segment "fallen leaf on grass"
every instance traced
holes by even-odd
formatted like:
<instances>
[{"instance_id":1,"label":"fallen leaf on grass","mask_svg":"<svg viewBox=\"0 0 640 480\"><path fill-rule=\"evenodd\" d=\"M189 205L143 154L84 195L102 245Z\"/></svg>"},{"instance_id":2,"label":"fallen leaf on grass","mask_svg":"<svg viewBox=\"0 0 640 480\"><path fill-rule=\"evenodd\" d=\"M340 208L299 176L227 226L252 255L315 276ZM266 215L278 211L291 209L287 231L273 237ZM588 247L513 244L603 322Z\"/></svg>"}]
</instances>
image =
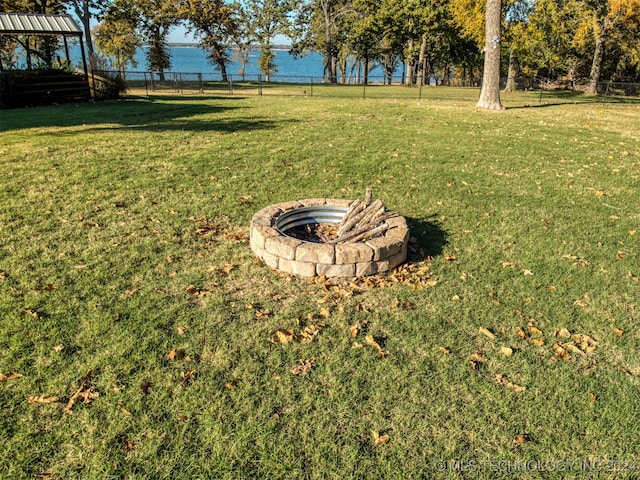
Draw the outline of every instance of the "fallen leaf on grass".
<instances>
[{"instance_id":1,"label":"fallen leaf on grass","mask_svg":"<svg viewBox=\"0 0 640 480\"><path fill-rule=\"evenodd\" d=\"M613 327L613 331L617 334L618 337L622 337L624 333L624 330L622 329L616 328L618 327Z\"/></svg>"},{"instance_id":2,"label":"fallen leaf on grass","mask_svg":"<svg viewBox=\"0 0 640 480\"><path fill-rule=\"evenodd\" d=\"M288 330L281 329L277 329L273 334L270 340L270 343L277 343L286 344L294 341L297 339L293 329L286 329Z\"/></svg>"},{"instance_id":3,"label":"fallen leaf on grass","mask_svg":"<svg viewBox=\"0 0 640 480\"><path fill-rule=\"evenodd\" d=\"M485 327L480 327L479 330L479 332L483 334L492 340L496 338L496 335Z\"/></svg>"},{"instance_id":4,"label":"fallen leaf on grass","mask_svg":"<svg viewBox=\"0 0 640 480\"><path fill-rule=\"evenodd\" d=\"M99 392L94 392L92 387L83 384L72 396L63 410L63 412L69 414L73 414L72 409L75 404L80 398L84 404L89 404L91 401L99 396Z\"/></svg>"},{"instance_id":5,"label":"fallen leaf on grass","mask_svg":"<svg viewBox=\"0 0 640 480\"><path fill-rule=\"evenodd\" d=\"M59 353L63 351L65 347L61 344L54 346L53 349L55 352Z\"/></svg>"},{"instance_id":6,"label":"fallen leaf on grass","mask_svg":"<svg viewBox=\"0 0 640 480\"><path fill-rule=\"evenodd\" d=\"M529 332L534 335L543 336L543 332L539 329L536 327L532 325L529 325Z\"/></svg>"},{"instance_id":7,"label":"fallen leaf on grass","mask_svg":"<svg viewBox=\"0 0 640 480\"><path fill-rule=\"evenodd\" d=\"M485 358L484 353L482 350L478 350L471 355L470 359L470 363L473 370L477 370L478 369L478 365L485 362L486 360L486 356Z\"/></svg>"},{"instance_id":8,"label":"fallen leaf on grass","mask_svg":"<svg viewBox=\"0 0 640 480\"><path fill-rule=\"evenodd\" d=\"M186 386L194 377L196 373L194 370L190 370L186 372L181 372L180 377L181 382L183 386Z\"/></svg>"},{"instance_id":9,"label":"fallen leaf on grass","mask_svg":"<svg viewBox=\"0 0 640 480\"><path fill-rule=\"evenodd\" d=\"M298 364L291 368L290 371L293 375L302 376L307 375L315 365L315 359L299 359Z\"/></svg>"},{"instance_id":10,"label":"fallen leaf on grass","mask_svg":"<svg viewBox=\"0 0 640 480\"><path fill-rule=\"evenodd\" d=\"M501 384L517 393L520 393L526 390L526 387L523 387L515 384L510 381L509 380L505 375L499 373L495 375L496 380Z\"/></svg>"},{"instance_id":11,"label":"fallen leaf on grass","mask_svg":"<svg viewBox=\"0 0 640 480\"><path fill-rule=\"evenodd\" d=\"M271 315L271 311L268 309L260 310L256 309L255 313L255 317L259 319L262 318L266 318L270 316Z\"/></svg>"},{"instance_id":12,"label":"fallen leaf on grass","mask_svg":"<svg viewBox=\"0 0 640 480\"><path fill-rule=\"evenodd\" d=\"M568 360L570 357L569 353L566 350L562 345L558 343L554 343L553 348L554 351L557 357L563 360Z\"/></svg>"},{"instance_id":13,"label":"fallen leaf on grass","mask_svg":"<svg viewBox=\"0 0 640 480\"><path fill-rule=\"evenodd\" d=\"M54 396L47 396L43 394L42 395L34 396L28 396L27 400L29 404L37 405L41 405L54 403L58 401L58 398Z\"/></svg>"},{"instance_id":14,"label":"fallen leaf on grass","mask_svg":"<svg viewBox=\"0 0 640 480\"><path fill-rule=\"evenodd\" d=\"M365 339L365 343L370 346L377 350L380 357L384 357L388 355L388 352L383 350L382 348L372 335L366 335Z\"/></svg>"},{"instance_id":15,"label":"fallen leaf on grass","mask_svg":"<svg viewBox=\"0 0 640 480\"><path fill-rule=\"evenodd\" d=\"M323 324L317 324L315 325L310 325L304 328L298 335L300 343L307 344L312 343L313 341L318 335L325 325Z\"/></svg>"},{"instance_id":16,"label":"fallen leaf on grass","mask_svg":"<svg viewBox=\"0 0 640 480\"><path fill-rule=\"evenodd\" d=\"M524 434L517 434L519 435L515 435L512 441L512 445L517 446L524 444L528 440L528 436Z\"/></svg>"},{"instance_id":17,"label":"fallen leaf on grass","mask_svg":"<svg viewBox=\"0 0 640 480\"><path fill-rule=\"evenodd\" d=\"M355 338L362 329L362 326L360 322L356 320L355 324L350 327L349 330L351 338Z\"/></svg>"},{"instance_id":18,"label":"fallen leaf on grass","mask_svg":"<svg viewBox=\"0 0 640 480\"><path fill-rule=\"evenodd\" d=\"M439 345L438 350L445 355L449 355L451 352L450 350L444 347L440 346Z\"/></svg>"},{"instance_id":19,"label":"fallen leaf on grass","mask_svg":"<svg viewBox=\"0 0 640 480\"><path fill-rule=\"evenodd\" d=\"M30 316L34 318L38 318L38 313L36 312L34 312L28 309L24 309L19 312L20 314L20 316Z\"/></svg>"},{"instance_id":20,"label":"fallen leaf on grass","mask_svg":"<svg viewBox=\"0 0 640 480\"><path fill-rule=\"evenodd\" d=\"M500 348L500 353L504 356L511 356L513 353L513 349L509 347L504 346Z\"/></svg>"},{"instance_id":21,"label":"fallen leaf on grass","mask_svg":"<svg viewBox=\"0 0 640 480\"><path fill-rule=\"evenodd\" d=\"M173 348L170 352L165 355L165 359L171 362L172 361L186 359L184 360L189 359L184 350L180 349Z\"/></svg>"},{"instance_id":22,"label":"fallen leaf on grass","mask_svg":"<svg viewBox=\"0 0 640 480\"><path fill-rule=\"evenodd\" d=\"M185 291L190 294L196 296L203 297L212 293L209 289L195 287L194 285L190 285L186 287Z\"/></svg>"},{"instance_id":23,"label":"fallen leaf on grass","mask_svg":"<svg viewBox=\"0 0 640 480\"><path fill-rule=\"evenodd\" d=\"M389 442L390 438L389 434L380 435L378 431L374 430L371 430L373 441L374 446L380 446L385 444Z\"/></svg>"},{"instance_id":24,"label":"fallen leaf on grass","mask_svg":"<svg viewBox=\"0 0 640 480\"><path fill-rule=\"evenodd\" d=\"M23 375L12 371L10 371L8 375L0 374L0 382L6 382L17 379L23 377Z\"/></svg>"}]
</instances>

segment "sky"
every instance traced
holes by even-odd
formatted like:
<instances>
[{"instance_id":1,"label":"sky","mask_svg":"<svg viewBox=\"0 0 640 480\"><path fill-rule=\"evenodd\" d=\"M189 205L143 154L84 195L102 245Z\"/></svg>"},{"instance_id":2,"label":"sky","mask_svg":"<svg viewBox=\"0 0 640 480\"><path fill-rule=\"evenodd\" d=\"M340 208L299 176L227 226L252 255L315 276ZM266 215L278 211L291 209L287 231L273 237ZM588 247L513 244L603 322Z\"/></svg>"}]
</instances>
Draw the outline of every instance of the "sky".
<instances>
[{"instance_id":1,"label":"sky","mask_svg":"<svg viewBox=\"0 0 640 480\"><path fill-rule=\"evenodd\" d=\"M177 26L172 29L168 37L168 43L198 43L198 42L191 33L187 33L186 28L182 26ZM273 44L284 45L289 45L291 42L288 37L281 35L277 35L273 40Z\"/></svg>"}]
</instances>

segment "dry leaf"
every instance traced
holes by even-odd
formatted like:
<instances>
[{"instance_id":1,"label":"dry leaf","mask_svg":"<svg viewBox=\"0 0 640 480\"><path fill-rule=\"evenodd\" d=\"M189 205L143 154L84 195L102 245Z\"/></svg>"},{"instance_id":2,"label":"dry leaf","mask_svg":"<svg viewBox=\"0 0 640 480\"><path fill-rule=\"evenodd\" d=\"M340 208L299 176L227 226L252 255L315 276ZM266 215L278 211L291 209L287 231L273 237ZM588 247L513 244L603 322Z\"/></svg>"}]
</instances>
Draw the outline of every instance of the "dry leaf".
<instances>
[{"instance_id":1,"label":"dry leaf","mask_svg":"<svg viewBox=\"0 0 640 480\"><path fill-rule=\"evenodd\" d=\"M221 267L221 271L225 273L226 274L228 274L233 270L239 267L239 264L237 263L227 263Z\"/></svg>"},{"instance_id":2,"label":"dry leaf","mask_svg":"<svg viewBox=\"0 0 640 480\"><path fill-rule=\"evenodd\" d=\"M444 347L439 346L438 349L441 352L445 355L449 355L451 353L450 350Z\"/></svg>"},{"instance_id":3,"label":"dry leaf","mask_svg":"<svg viewBox=\"0 0 640 480\"><path fill-rule=\"evenodd\" d=\"M181 372L180 377L182 385L185 386L194 378L196 372L194 370L190 370L186 372Z\"/></svg>"},{"instance_id":4,"label":"dry leaf","mask_svg":"<svg viewBox=\"0 0 640 480\"><path fill-rule=\"evenodd\" d=\"M273 334L270 340L270 343L277 343L286 344L295 341L296 337L293 329L286 329L288 330L281 329L277 329Z\"/></svg>"},{"instance_id":5,"label":"dry leaf","mask_svg":"<svg viewBox=\"0 0 640 480\"><path fill-rule=\"evenodd\" d=\"M350 327L349 331L350 333L351 338L355 338L362 329L362 326L359 321L356 321L356 323Z\"/></svg>"},{"instance_id":6,"label":"dry leaf","mask_svg":"<svg viewBox=\"0 0 640 480\"><path fill-rule=\"evenodd\" d=\"M479 330L479 332L483 334L492 340L496 338L496 335L485 327L480 327Z\"/></svg>"},{"instance_id":7,"label":"dry leaf","mask_svg":"<svg viewBox=\"0 0 640 480\"><path fill-rule=\"evenodd\" d=\"M376 349L381 358L389 354L387 353L389 352L384 351L378 342L377 343L372 335L367 335L365 338L365 343L370 346Z\"/></svg>"},{"instance_id":8,"label":"dry leaf","mask_svg":"<svg viewBox=\"0 0 640 480\"><path fill-rule=\"evenodd\" d=\"M513 349L509 347L504 346L500 348L500 353L504 356L511 356L513 353Z\"/></svg>"},{"instance_id":9,"label":"dry leaf","mask_svg":"<svg viewBox=\"0 0 640 480\"><path fill-rule=\"evenodd\" d=\"M93 399L97 398L99 395L99 393L93 391L93 387L88 387L85 382L72 396L63 410L63 412L69 414L73 414L72 409L78 399L82 399L82 403L87 404Z\"/></svg>"},{"instance_id":10,"label":"dry leaf","mask_svg":"<svg viewBox=\"0 0 640 480\"><path fill-rule=\"evenodd\" d=\"M517 334L520 339L522 340L526 338L526 334L524 330L520 327L518 330Z\"/></svg>"},{"instance_id":11,"label":"dry leaf","mask_svg":"<svg viewBox=\"0 0 640 480\"><path fill-rule=\"evenodd\" d=\"M60 344L53 347L53 350L58 353L59 353L65 348L64 345Z\"/></svg>"},{"instance_id":12,"label":"dry leaf","mask_svg":"<svg viewBox=\"0 0 640 480\"><path fill-rule=\"evenodd\" d=\"M177 326L177 331L178 335L184 335L186 333L187 327L185 326L179 326L178 328Z\"/></svg>"},{"instance_id":13,"label":"dry leaf","mask_svg":"<svg viewBox=\"0 0 640 480\"><path fill-rule=\"evenodd\" d=\"M507 377L499 373L495 375L495 377L497 381L506 387L512 390L516 393L520 393L526 390L526 387L524 387L514 384L510 381L509 381Z\"/></svg>"},{"instance_id":14,"label":"dry leaf","mask_svg":"<svg viewBox=\"0 0 640 480\"><path fill-rule=\"evenodd\" d=\"M570 342L562 344L562 347L571 352L579 355L583 356L587 355L581 349L574 344Z\"/></svg>"},{"instance_id":15,"label":"dry leaf","mask_svg":"<svg viewBox=\"0 0 640 480\"><path fill-rule=\"evenodd\" d=\"M270 316L271 315L271 311L269 309L266 309L262 310L256 310L255 313L255 317L258 318L265 318Z\"/></svg>"},{"instance_id":16,"label":"dry leaf","mask_svg":"<svg viewBox=\"0 0 640 480\"><path fill-rule=\"evenodd\" d=\"M525 269L522 271L525 276L530 276L534 275L532 271L527 269Z\"/></svg>"},{"instance_id":17,"label":"dry leaf","mask_svg":"<svg viewBox=\"0 0 640 480\"><path fill-rule=\"evenodd\" d=\"M319 315L324 318L329 318L330 314L331 313L330 308L325 307L320 309Z\"/></svg>"},{"instance_id":18,"label":"dry leaf","mask_svg":"<svg viewBox=\"0 0 640 480\"><path fill-rule=\"evenodd\" d=\"M519 435L515 435L512 441L512 443L514 446L518 446L523 444L527 441L528 437L526 435L522 434L517 434Z\"/></svg>"},{"instance_id":19,"label":"dry leaf","mask_svg":"<svg viewBox=\"0 0 640 480\"><path fill-rule=\"evenodd\" d=\"M29 396L27 399L28 403L35 405L40 405L53 403L57 402L58 398L54 396L47 396L43 394L42 395L34 396Z\"/></svg>"},{"instance_id":20,"label":"dry leaf","mask_svg":"<svg viewBox=\"0 0 640 480\"><path fill-rule=\"evenodd\" d=\"M503 261L501 264L503 268L515 268L515 264L512 262Z\"/></svg>"},{"instance_id":21,"label":"dry leaf","mask_svg":"<svg viewBox=\"0 0 640 480\"><path fill-rule=\"evenodd\" d=\"M388 434L380 435L379 436L379 432L375 430L371 430L371 433L373 438L373 442L375 446L380 446L385 444L389 442L390 438Z\"/></svg>"},{"instance_id":22,"label":"dry leaf","mask_svg":"<svg viewBox=\"0 0 640 480\"><path fill-rule=\"evenodd\" d=\"M165 355L165 359L169 361L174 361L177 355L178 355L178 352L175 348Z\"/></svg>"},{"instance_id":23,"label":"dry leaf","mask_svg":"<svg viewBox=\"0 0 640 480\"><path fill-rule=\"evenodd\" d=\"M306 327L299 333L298 337L300 342L304 344L308 344L312 342L318 335L324 326L324 324L319 324L315 325L311 325Z\"/></svg>"},{"instance_id":24,"label":"dry leaf","mask_svg":"<svg viewBox=\"0 0 640 480\"><path fill-rule=\"evenodd\" d=\"M8 382L8 381L17 379L23 377L23 375L12 371L10 371L8 375L0 374L0 382Z\"/></svg>"},{"instance_id":25,"label":"dry leaf","mask_svg":"<svg viewBox=\"0 0 640 480\"><path fill-rule=\"evenodd\" d=\"M554 343L553 348L554 351L557 357L563 360L568 360L570 357L569 353L566 350L563 346L558 343Z\"/></svg>"},{"instance_id":26,"label":"dry leaf","mask_svg":"<svg viewBox=\"0 0 640 480\"><path fill-rule=\"evenodd\" d=\"M571 336L571 334L568 329L564 328L560 328L562 329L556 329L555 334L556 337L566 338L570 338Z\"/></svg>"},{"instance_id":27,"label":"dry leaf","mask_svg":"<svg viewBox=\"0 0 640 480\"><path fill-rule=\"evenodd\" d=\"M534 335L536 335L543 336L543 332L541 330L534 326L533 325L529 325L529 332Z\"/></svg>"},{"instance_id":28,"label":"dry leaf","mask_svg":"<svg viewBox=\"0 0 640 480\"><path fill-rule=\"evenodd\" d=\"M291 373L298 376L303 376L308 374L315 365L315 360L311 359L298 359L298 365L296 365L290 369Z\"/></svg>"},{"instance_id":29,"label":"dry leaf","mask_svg":"<svg viewBox=\"0 0 640 480\"><path fill-rule=\"evenodd\" d=\"M539 347L543 346L545 344L545 340L542 338L531 338L530 340L530 344Z\"/></svg>"},{"instance_id":30,"label":"dry leaf","mask_svg":"<svg viewBox=\"0 0 640 480\"><path fill-rule=\"evenodd\" d=\"M614 332L619 336L617 337L622 337L624 333L624 330L622 329L616 328L618 327L613 327Z\"/></svg>"}]
</instances>

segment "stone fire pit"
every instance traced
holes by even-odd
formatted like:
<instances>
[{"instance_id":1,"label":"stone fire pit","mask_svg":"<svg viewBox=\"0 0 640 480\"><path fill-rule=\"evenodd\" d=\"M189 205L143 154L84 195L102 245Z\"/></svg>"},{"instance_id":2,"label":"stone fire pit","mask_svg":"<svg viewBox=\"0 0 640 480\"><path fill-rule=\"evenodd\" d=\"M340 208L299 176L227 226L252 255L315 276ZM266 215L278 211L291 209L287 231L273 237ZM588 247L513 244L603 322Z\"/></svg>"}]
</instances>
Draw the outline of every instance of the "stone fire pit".
<instances>
[{"instance_id":1,"label":"stone fire pit","mask_svg":"<svg viewBox=\"0 0 640 480\"><path fill-rule=\"evenodd\" d=\"M387 271L396 267L406 260L409 232L405 218L398 215L385 219L388 228L380 234L366 240L341 243L332 243L313 236L299 236L300 230L320 225L327 226L338 225L349 210L349 206L353 204L351 200L316 198L275 204L264 208L254 215L251 222L250 243L252 251L270 267L283 272L304 277L324 276L329 277L354 277L365 276Z\"/></svg>"}]
</instances>

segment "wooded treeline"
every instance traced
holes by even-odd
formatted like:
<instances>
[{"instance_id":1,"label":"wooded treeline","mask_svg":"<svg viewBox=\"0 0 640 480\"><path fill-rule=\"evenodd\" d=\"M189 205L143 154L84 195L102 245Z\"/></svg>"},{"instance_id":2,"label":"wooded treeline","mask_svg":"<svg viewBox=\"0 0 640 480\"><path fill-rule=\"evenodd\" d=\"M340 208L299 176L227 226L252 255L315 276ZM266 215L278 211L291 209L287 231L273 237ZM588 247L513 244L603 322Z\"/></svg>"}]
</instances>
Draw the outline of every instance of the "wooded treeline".
<instances>
[{"instance_id":1,"label":"wooded treeline","mask_svg":"<svg viewBox=\"0 0 640 480\"><path fill-rule=\"evenodd\" d=\"M259 67L267 79L278 70L274 62L273 41L280 34L291 39L291 55L303 55L310 50L324 54L324 77L326 82L343 82L357 71L365 83L372 65L381 65L389 78L400 63L404 63L406 84L425 84L434 76L446 84L449 77L481 77L485 48L485 0L265 0L228 2L223 0L0 0L0 11L35 13L73 13L86 32L86 44L93 65L109 63L119 71L135 66L135 49L146 43L149 66L160 74L172 66L167 43L170 32L179 25L185 26L208 53L209 58L225 79L229 52L234 51L240 65L246 64L250 49L260 50ZM640 0L502 0L502 35L491 44L501 52L501 75L511 80L518 76L590 80L595 93L595 84L602 79L636 82L640 80ZM0 35L0 46L3 68L10 68L17 47L25 47L25 39ZM44 64L53 62L57 40L43 38L30 47Z\"/></svg>"}]
</instances>

